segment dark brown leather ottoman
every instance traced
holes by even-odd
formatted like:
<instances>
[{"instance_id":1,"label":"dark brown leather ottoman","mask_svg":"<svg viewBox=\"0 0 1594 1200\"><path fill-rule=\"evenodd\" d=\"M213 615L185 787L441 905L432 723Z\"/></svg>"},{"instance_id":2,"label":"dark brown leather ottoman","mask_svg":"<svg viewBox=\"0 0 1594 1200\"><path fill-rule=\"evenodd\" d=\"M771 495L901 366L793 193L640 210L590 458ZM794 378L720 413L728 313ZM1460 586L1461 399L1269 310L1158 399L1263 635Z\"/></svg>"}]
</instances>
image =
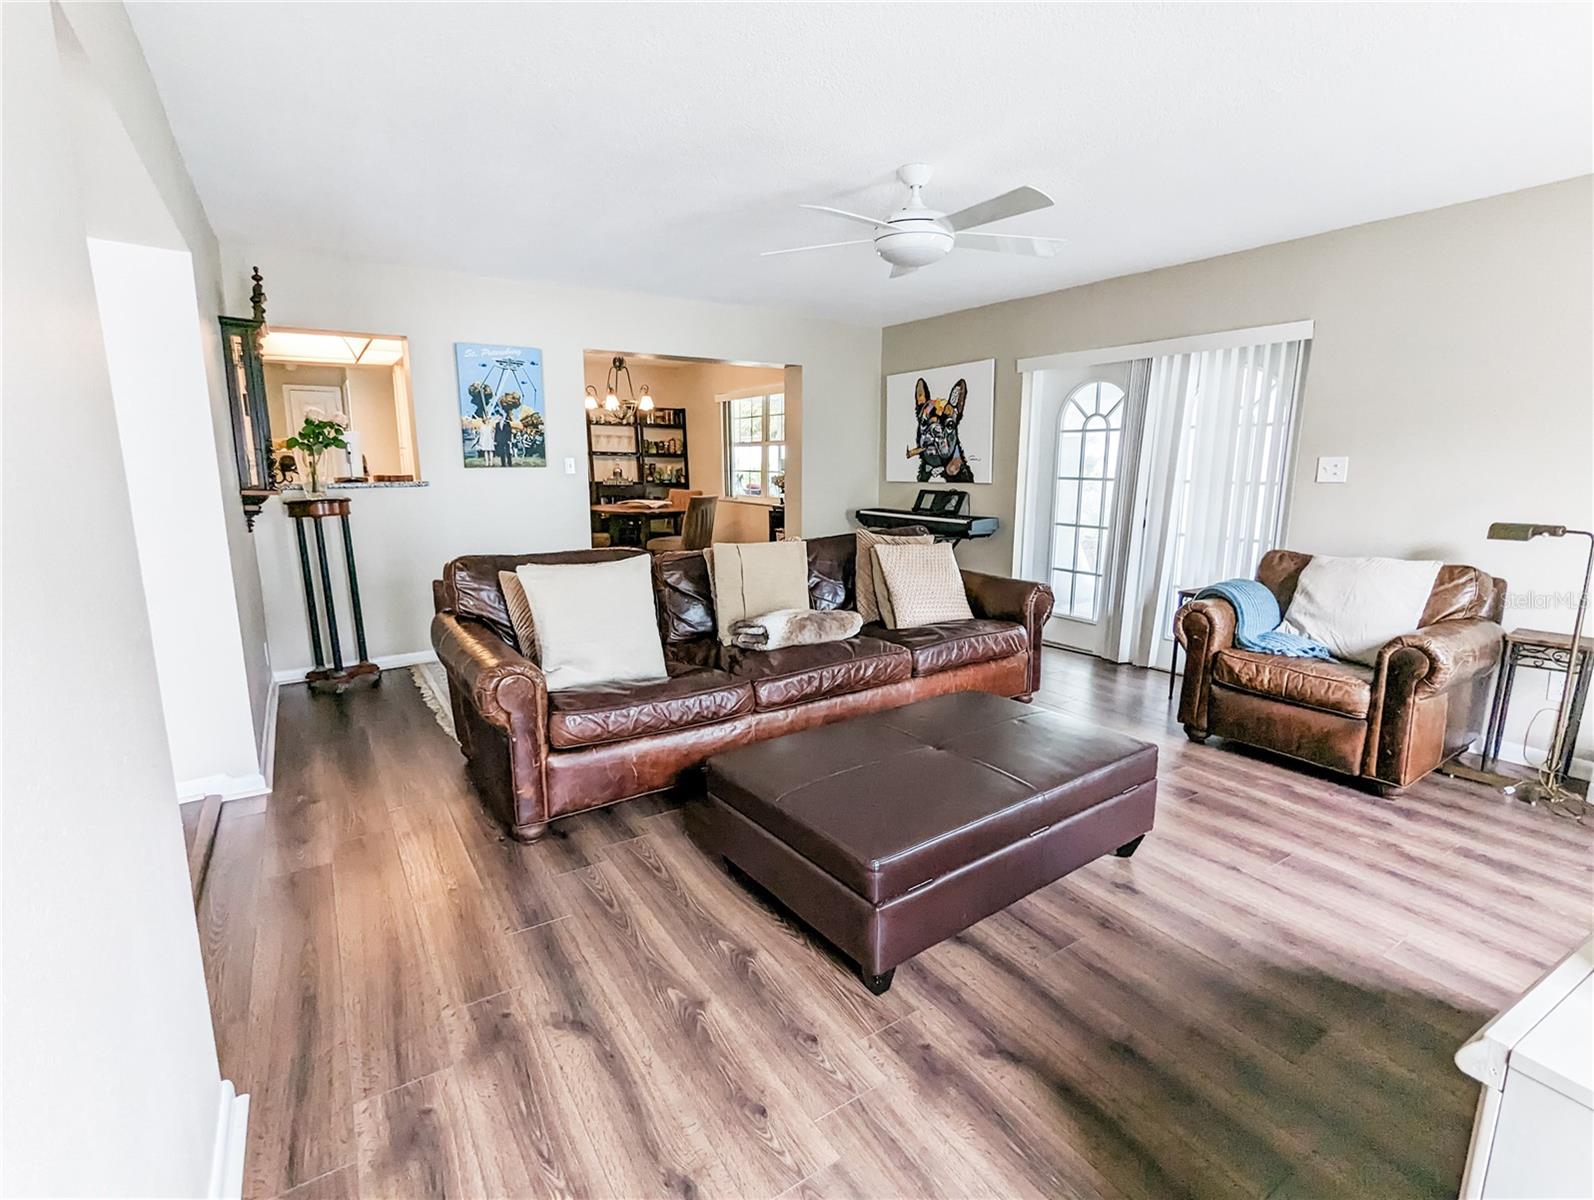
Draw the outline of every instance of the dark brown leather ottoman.
<instances>
[{"instance_id":1,"label":"dark brown leather ottoman","mask_svg":"<svg viewBox=\"0 0 1594 1200\"><path fill-rule=\"evenodd\" d=\"M1154 824L1157 748L1032 706L984 693L964 692L927 699L897 709L803 731L720 754L707 760L707 793L686 810L687 829L701 848L741 869L858 964L864 983L878 995L889 986L894 966L1111 850L1127 858Z\"/></svg>"}]
</instances>

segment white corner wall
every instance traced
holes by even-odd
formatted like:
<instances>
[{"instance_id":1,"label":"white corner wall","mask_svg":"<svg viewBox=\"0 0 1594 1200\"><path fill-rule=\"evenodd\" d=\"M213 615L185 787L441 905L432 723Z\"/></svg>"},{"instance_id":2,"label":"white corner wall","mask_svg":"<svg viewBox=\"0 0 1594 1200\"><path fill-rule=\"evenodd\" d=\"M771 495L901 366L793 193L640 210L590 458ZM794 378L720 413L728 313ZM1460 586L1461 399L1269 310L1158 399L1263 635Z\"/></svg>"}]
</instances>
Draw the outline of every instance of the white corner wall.
<instances>
[{"instance_id":1,"label":"white corner wall","mask_svg":"<svg viewBox=\"0 0 1594 1200\"><path fill-rule=\"evenodd\" d=\"M462 553L539 551L589 545L583 351L594 347L712 359L801 365L803 428L808 431L801 458L801 528L809 537L846 530L849 510L875 502L877 489L880 331L764 310L344 260L308 252L228 246L223 250L228 280L243 281L250 263L259 263L268 285L273 321L289 327L380 330L408 336L418 449L427 488L354 491L351 520L371 653L379 658L430 652L431 583L447 560ZM453 343L472 339L533 346L543 350L549 465L546 469L465 470L460 451ZM280 503L272 501L256 525L271 655L281 679L300 677L311 661L296 544ZM333 574L341 593L341 550L334 526L328 530ZM343 608L340 629L347 655L354 639Z\"/></svg>"},{"instance_id":2,"label":"white corner wall","mask_svg":"<svg viewBox=\"0 0 1594 1200\"><path fill-rule=\"evenodd\" d=\"M87 234L51 5L0 5L3 100L3 533L3 807L0 811L0 947L4 984L0 1192L6 1196L191 1197L208 1191L222 1095L153 653L86 244Z\"/></svg>"},{"instance_id":3,"label":"white corner wall","mask_svg":"<svg viewBox=\"0 0 1594 1200\"><path fill-rule=\"evenodd\" d=\"M223 491L216 460L191 259L186 251L89 239L88 246L108 366L178 800L216 793L226 799L268 791L260 767L226 537L224 505L236 500Z\"/></svg>"},{"instance_id":4,"label":"white corner wall","mask_svg":"<svg viewBox=\"0 0 1594 1200\"><path fill-rule=\"evenodd\" d=\"M81 198L86 236L187 250L192 256L193 287L213 436L210 451L229 502L224 505L223 530L236 605L235 622L244 662L247 693L257 743L264 751L270 747L271 683L256 546L236 497L238 484L217 314L225 311L219 245L172 134L158 92L122 3L66 1L56 8L69 33L75 66L110 120L98 124L105 136L88 152ZM171 239L150 238L144 222L158 216L171 229ZM134 170L140 177L136 188L127 185ZM73 128L70 136L81 139L82 128ZM234 312L249 313L247 302Z\"/></svg>"}]
</instances>

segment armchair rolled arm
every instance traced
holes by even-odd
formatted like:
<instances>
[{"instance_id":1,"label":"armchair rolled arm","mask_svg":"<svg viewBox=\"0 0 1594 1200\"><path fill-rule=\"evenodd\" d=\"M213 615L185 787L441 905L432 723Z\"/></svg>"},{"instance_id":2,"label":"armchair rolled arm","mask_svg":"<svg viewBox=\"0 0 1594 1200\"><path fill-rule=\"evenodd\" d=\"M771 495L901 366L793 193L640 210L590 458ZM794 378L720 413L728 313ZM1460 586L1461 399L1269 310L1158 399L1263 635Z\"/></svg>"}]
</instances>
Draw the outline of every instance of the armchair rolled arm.
<instances>
[{"instance_id":1,"label":"armchair rolled arm","mask_svg":"<svg viewBox=\"0 0 1594 1200\"><path fill-rule=\"evenodd\" d=\"M1379 651L1373 685L1376 706L1370 716L1370 730L1363 773L1394 788L1403 788L1464 748L1482 731L1482 712L1486 705L1488 678L1503 653L1503 629L1496 622L1479 618L1447 619L1392 639Z\"/></svg>"},{"instance_id":2,"label":"armchair rolled arm","mask_svg":"<svg viewBox=\"0 0 1594 1200\"><path fill-rule=\"evenodd\" d=\"M1233 646L1237 622L1236 610L1227 600L1213 597L1190 601L1177 611L1174 635L1187 654L1183 687L1180 694L1179 719L1190 731L1204 735L1207 730L1207 714L1212 662L1218 652Z\"/></svg>"},{"instance_id":3,"label":"armchair rolled arm","mask_svg":"<svg viewBox=\"0 0 1594 1200\"><path fill-rule=\"evenodd\" d=\"M1392 639L1379 653L1379 672L1386 680L1386 687L1398 681L1419 695L1429 695L1444 691L1479 676L1491 673L1501 657L1503 646L1503 629L1498 623L1480 618L1446 619Z\"/></svg>"},{"instance_id":4,"label":"armchair rolled arm","mask_svg":"<svg viewBox=\"0 0 1594 1200\"><path fill-rule=\"evenodd\" d=\"M1031 694L1040 687L1042 655L1041 632L1053 609L1054 595L1051 588L1043 584L963 569L961 574L971 611L977 618L1014 621L1024 627L1028 636L1030 655L1027 689Z\"/></svg>"},{"instance_id":5,"label":"armchair rolled arm","mask_svg":"<svg viewBox=\"0 0 1594 1200\"><path fill-rule=\"evenodd\" d=\"M545 726L547 713L547 687L541 670L485 627L471 621L463 621L449 612L435 614L431 629L432 643L458 694L483 720L506 732L518 732L516 721L526 721L529 731L538 732Z\"/></svg>"}]
</instances>

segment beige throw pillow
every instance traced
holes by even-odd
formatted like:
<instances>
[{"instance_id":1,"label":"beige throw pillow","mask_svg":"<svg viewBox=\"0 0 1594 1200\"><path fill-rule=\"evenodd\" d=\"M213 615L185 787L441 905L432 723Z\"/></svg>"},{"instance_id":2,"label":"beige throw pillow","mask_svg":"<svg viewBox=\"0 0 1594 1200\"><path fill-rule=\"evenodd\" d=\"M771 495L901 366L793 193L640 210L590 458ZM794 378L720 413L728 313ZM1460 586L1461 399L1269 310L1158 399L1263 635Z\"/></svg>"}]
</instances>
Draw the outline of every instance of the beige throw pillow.
<instances>
[{"instance_id":1,"label":"beige throw pillow","mask_svg":"<svg viewBox=\"0 0 1594 1200\"><path fill-rule=\"evenodd\" d=\"M934 538L929 534L905 535L883 534L868 530L858 530L856 534L855 579L855 607L866 623L883 620L883 611L877 602L873 550L875 546L883 544L933 544Z\"/></svg>"},{"instance_id":2,"label":"beige throw pillow","mask_svg":"<svg viewBox=\"0 0 1594 1200\"><path fill-rule=\"evenodd\" d=\"M805 541L799 540L762 543L718 543L712 546L710 571L719 639L725 645L733 644L731 628L735 623L779 610L812 608L808 587L808 561Z\"/></svg>"},{"instance_id":3,"label":"beige throw pillow","mask_svg":"<svg viewBox=\"0 0 1594 1200\"><path fill-rule=\"evenodd\" d=\"M511 625L514 630L522 655L533 662L538 661L535 625L530 605L518 576L513 571L501 571L498 575Z\"/></svg>"},{"instance_id":4,"label":"beige throw pillow","mask_svg":"<svg viewBox=\"0 0 1594 1200\"><path fill-rule=\"evenodd\" d=\"M619 559L587 563L523 564L515 572L532 611L541 666L550 692L616 682L659 680L667 675L657 622L649 555L638 554Z\"/></svg>"},{"instance_id":5,"label":"beige throw pillow","mask_svg":"<svg viewBox=\"0 0 1594 1200\"><path fill-rule=\"evenodd\" d=\"M1303 635L1324 644L1336 658L1376 667L1379 650L1393 638L1417 630L1441 564L1436 561L1411 561L1367 557L1347 558L1316 556L1302 569L1294 595L1279 629Z\"/></svg>"},{"instance_id":6,"label":"beige throw pillow","mask_svg":"<svg viewBox=\"0 0 1594 1200\"><path fill-rule=\"evenodd\" d=\"M884 594L877 583L877 597L887 601L882 614L891 629L908 628L948 621L967 620L973 617L961 575L950 543L926 544L884 544L873 547L879 579L884 581Z\"/></svg>"}]
</instances>

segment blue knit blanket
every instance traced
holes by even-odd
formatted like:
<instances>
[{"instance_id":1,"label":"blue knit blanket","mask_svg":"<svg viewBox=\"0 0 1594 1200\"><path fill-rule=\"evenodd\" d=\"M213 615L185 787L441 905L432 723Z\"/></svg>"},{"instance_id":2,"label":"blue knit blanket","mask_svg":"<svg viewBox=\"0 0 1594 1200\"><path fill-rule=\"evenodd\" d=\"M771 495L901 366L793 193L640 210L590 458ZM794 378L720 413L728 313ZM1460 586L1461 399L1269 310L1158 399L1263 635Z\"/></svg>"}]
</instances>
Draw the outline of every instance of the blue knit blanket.
<instances>
[{"instance_id":1,"label":"blue knit blanket","mask_svg":"<svg viewBox=\"0 0 1594 1200\"><path fill-rule=\"evenodd\" d=\"M1215 597L1228 601L1237 613L1235 641L1241 648L1263 654L1328 659L1333 656L1327 647L1309 637L1278 630L1282 617L1276 598L1262 583L1248 579L1233 579L1209 585L1198 592L1196 599Z\"/></svg>"}]
</instances>

